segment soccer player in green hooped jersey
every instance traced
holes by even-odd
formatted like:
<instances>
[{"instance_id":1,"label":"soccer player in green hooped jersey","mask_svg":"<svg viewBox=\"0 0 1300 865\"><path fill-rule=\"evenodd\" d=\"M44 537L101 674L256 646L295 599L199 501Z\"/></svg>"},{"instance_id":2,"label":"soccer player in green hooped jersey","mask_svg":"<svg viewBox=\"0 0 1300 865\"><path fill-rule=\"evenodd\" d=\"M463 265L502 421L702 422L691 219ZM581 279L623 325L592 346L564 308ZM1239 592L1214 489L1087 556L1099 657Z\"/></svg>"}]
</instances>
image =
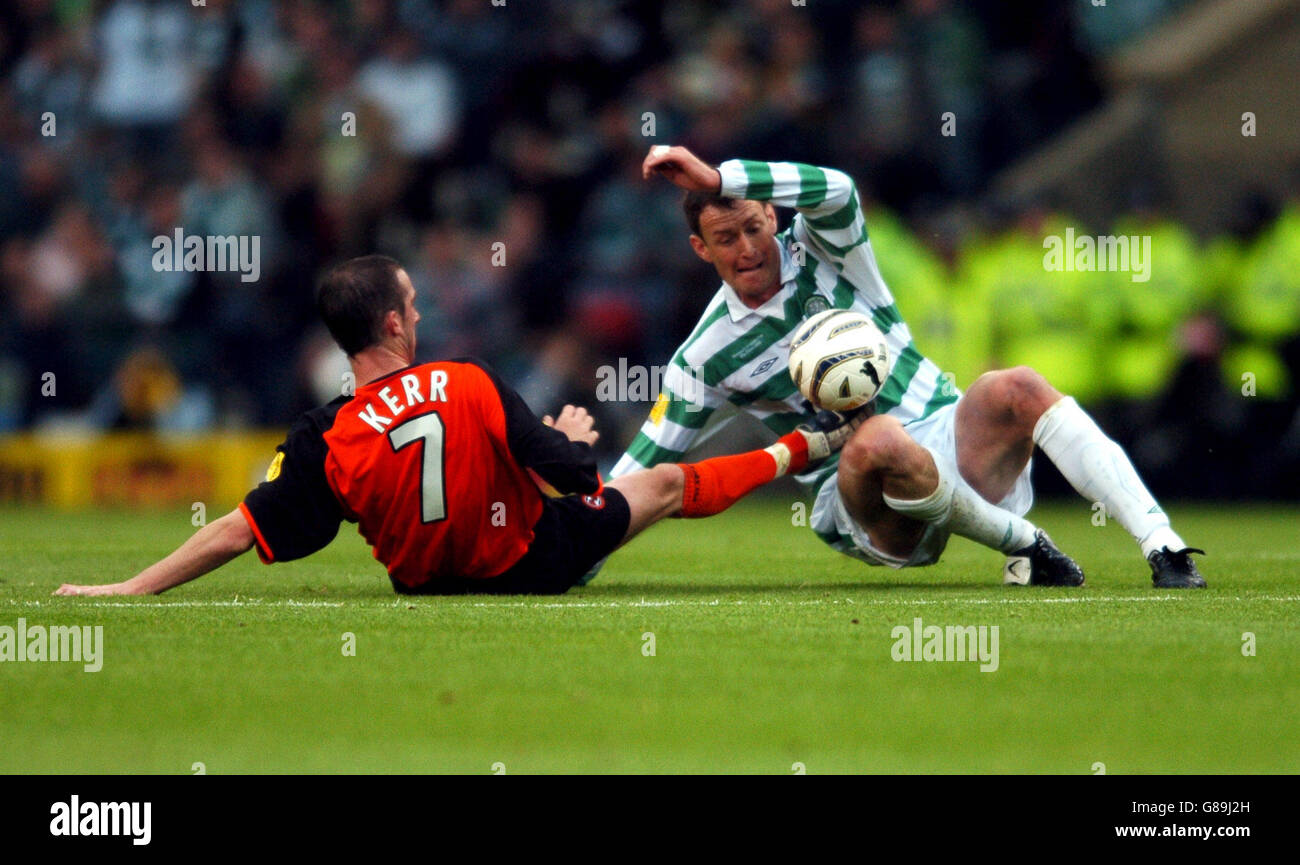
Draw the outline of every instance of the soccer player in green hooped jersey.
<instances>
[{"instance_id":1,"label":"soccer player in green hooped jersey","mask_svg":"<svg viewBox=\"0 0 1300 865\"><path fill-rule=\"evenodd\" d=\"M878 270L854 182L841 171L800 164L729 160L714 168L682 146L652 146L642 165L645 178L658 174L688 192L684 204L694 253L714 266L723 282L691 334L672 357L652 413L612 472L614 476L680 459L719 408L729 407L749 413L781 436L814 414L786 372L790 337L805 318L825 308L853 309L870 315L885 335L894 361L890 375L840 456L799 477L816 495L810 526L829 546L871 564L898 568L936 563L951 533L964 536L1006 554L1005 583L1077 586L1085 581L1081 569L1053 545L1045 533L1024 518L1032 503L1029 463L1036 444L1088 502L1099 502L1138 542L1158 588L1205 587L1186 546L1123 452L1071 398L1058 392L1037 372L1026 366L984 373L963 394L921 353ZM778 232L775 206L797 210L789 227Z\"/></svg>"}]
</instances>

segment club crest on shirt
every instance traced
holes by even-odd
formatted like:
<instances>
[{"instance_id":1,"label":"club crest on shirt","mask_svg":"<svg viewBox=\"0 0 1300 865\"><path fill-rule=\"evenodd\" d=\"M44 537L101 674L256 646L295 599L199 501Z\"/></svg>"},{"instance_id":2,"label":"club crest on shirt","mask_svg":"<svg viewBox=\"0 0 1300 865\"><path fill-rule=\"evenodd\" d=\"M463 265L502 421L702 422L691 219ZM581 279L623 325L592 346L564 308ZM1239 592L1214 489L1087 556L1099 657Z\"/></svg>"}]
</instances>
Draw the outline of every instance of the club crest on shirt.
<instances>
[{"instance_id":1,"label":"club crest on shirt","mask_svg":"<svg viewBox=\"0 0 1300 865\"><path fill-rule=\"evenodd\" d=\"M266 473L266 481L271 482L277 479L281 472L283 462L285 455L285 451L278 451L270 464Z\"/></svg>"},{"instance_id":2,"label":"club crest on shirt","mask_svg":"<svg viewBox=\"0 0 1300 865\"><path fill-rule=\"evenodd\" d=\"M804 317L809 318L819 313L827 310L831 308L830 303L821 294L814 294L804 303Z\"/></svg>"}]
</instances>

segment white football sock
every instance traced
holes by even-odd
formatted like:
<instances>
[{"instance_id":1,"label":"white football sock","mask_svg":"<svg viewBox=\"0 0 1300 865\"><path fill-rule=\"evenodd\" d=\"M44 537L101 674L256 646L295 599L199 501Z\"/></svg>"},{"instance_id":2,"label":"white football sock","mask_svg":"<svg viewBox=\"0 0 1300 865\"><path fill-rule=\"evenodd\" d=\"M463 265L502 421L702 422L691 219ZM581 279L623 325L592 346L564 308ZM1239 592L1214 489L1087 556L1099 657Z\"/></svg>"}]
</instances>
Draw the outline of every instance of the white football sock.
<instances>
[{"instance_id":1,"label":"white football sock","mask_svg":"<svg viewBox=\"0 0 1300 865\"><path fill-rule=\"evenodd\" d=\"M1034 426L1033 439L1080 495L1093 502L1102 502L1107 514L1115 518L1139 543L1144 556L1165 546L1175 551L1184 549L1186 545L1170 527L1169 519L1144 485L1123 449L1105 434L1072 397L1064 397L1046 410Z\"/></svg>"},{"instance_id":2,"label":"white football sock","mask_svg":"<svg viewBox=\"0 0 1300 865\"><path fill-rule=\"evenodd\" d=\"M897 499L886 494L883 498L887 506L899 513L940 527L994 549L1007 553L1021 549L1033 543L1036 529L1030 522L985 500L954 471L945 469L937 458L935 462L939 475L939 482L934 492L922 499L916 500Z\"/></svg>"}]
</instances>

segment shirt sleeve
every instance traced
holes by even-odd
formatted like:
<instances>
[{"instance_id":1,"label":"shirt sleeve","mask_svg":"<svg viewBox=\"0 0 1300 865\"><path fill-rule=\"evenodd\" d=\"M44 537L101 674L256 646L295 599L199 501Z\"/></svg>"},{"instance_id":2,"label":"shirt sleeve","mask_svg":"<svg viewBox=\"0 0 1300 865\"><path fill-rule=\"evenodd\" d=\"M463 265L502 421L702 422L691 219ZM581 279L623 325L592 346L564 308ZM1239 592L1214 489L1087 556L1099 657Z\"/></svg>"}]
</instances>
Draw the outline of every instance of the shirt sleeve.
<instances>
[{"instance_id":1,"label":"shirt sleeve","mask_svg":"<svg viewBox=\"0 0 1300 865\"><path fill-rule=\"evenodd\" d=\"M835 169L788 162L767 162L733 159L722 163L718 168L722 180L721 195L770 202L775 206L794 208L799 212L795 225L796 239L805 238L833 260L842 260L855 248L867 242L868 236L864 216L854 182L848 175Z\"/></svg>"},{"instance_id":2,"label":"shirt sleeve","mask_svg":"<svg viewBox=\"0 0 1300 865\"><path fill-rule=\"evenodd\" d=\"M649 416L611 473L611 477L619 477L631 472L652 467L661 463L679 461L698 439L707 422L726 401L721 391L704 383L700 371L689 372L680 349L665 371L662 389Z\"/></svg>"},{"instance_id":3,"label":"shirt sleeve","mask_svg":"<svg viewBox=\"0 0 1300 865\"><path fill-rule=\"evenodd\" d=\"M323 548L333 540L344 517L344 513L326 478L324 466L327 448L320 430L308 418L303 418L291 429L283 443L279 446L264 481L248 493L239 507L253 532L259 557L267 564L302 558Z\"/></svg>"},{"instance_id":4,"label":"shirt sleeve","mask_svg":"<svg viewBox=\"0 0 1300 865\"><path fill-rule=\"evenodd\" d=\"M542 423L517 392L498 377L495 372L482 361L472 358L464 358L457 361L473 364L486 374L494 387L505 415L506 443L511 454L519 464L530 469L561 493L596 494L602 487L594 451L588 443L571 441L566 434Z\"/></svg>"}]
</instances>

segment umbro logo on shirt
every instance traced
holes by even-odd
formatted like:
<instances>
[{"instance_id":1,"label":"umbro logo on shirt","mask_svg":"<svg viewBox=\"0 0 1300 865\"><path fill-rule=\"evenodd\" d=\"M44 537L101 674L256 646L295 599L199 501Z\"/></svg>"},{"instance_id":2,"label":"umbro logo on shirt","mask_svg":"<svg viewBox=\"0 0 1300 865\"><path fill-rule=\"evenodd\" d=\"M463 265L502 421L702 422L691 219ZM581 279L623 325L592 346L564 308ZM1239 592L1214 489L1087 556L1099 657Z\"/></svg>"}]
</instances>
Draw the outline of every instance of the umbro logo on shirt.
<instances>
[{"instance_id":1,"label":"umbro logo on shirt","mask_svg":"<svg viewBox=\"0 0 1300 865\"><path fill-rule=\"evenodd\" d=\"M756 377L766 372L778 361L778 357L774 356L764 361L755 368L750 377Z\"/></svg>"}]
</instances>

